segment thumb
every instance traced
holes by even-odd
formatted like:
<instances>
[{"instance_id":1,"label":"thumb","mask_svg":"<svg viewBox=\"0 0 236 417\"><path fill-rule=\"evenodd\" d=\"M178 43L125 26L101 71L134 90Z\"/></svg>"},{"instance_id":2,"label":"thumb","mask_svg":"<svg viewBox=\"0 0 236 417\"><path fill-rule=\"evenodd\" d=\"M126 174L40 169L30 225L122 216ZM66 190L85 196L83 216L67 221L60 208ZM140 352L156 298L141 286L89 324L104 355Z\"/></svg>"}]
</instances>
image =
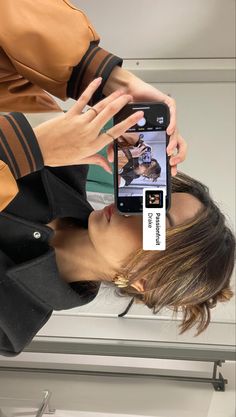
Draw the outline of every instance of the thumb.
<instances>
[{"instance_id":1,"label":"thumb","mask_svg":"<svg viewBox=\"0 0 236 417\"><path fill-rule=\"evenodd\" d=\"M109 164L109 163L106 158L99 154L95 154L85 158L83 158L80 163L85 164L90 164L97 165L101 167L107 172L111 174L112 174L112 169Z\"/></svg>"}]
</instances>

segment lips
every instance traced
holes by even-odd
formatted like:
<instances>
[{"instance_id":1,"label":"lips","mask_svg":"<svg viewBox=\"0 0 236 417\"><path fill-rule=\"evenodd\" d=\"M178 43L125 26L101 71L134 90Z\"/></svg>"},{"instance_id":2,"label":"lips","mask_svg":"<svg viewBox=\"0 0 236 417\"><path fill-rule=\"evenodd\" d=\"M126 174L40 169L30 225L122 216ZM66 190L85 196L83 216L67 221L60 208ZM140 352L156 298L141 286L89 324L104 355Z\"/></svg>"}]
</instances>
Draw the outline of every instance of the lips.
<instances>
[{"instance_id":1,"label":"lips","mask_svg":"<svg viewBox=\"0 0 236 417\"><path fill-rule=\"evenodd\" d=\"M108 221L110 222L110 220L115 210L115 205L114 203L109 205L104 207L103 210L104 213Z\"/></svg>"}]
</instances>

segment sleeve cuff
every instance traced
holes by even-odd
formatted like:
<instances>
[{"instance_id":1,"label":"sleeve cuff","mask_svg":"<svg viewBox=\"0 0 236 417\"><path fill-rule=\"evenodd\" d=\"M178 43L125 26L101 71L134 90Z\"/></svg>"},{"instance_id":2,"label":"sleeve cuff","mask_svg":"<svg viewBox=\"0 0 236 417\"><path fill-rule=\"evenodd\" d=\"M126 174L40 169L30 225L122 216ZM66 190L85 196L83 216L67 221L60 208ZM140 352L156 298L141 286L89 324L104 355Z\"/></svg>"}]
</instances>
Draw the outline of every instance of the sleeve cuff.
<instances>
[{"instance_id":1,"label":"sleeve cuff","mask_svg":"<svg viewBox=\"0 0 236 417\"><path fill-rule=\"evenodd\" d=\"M107 81L111 73L115 66L122 66L123 60L99 47L97 42L91 42L90 46L83 58L78 65L74 67L70 78L68 82L67 91L67 96L74 99L78 99L78 98L89 84L92 81L96 78L101 77L103 78L103 80L98 90L97 90L89 104L94 105L103 98L102 92Z\"/></svg>"},{"instance_id":2,"label":"sleeve cuff","mask_svg":"<svg viewBox=\"0 0 236 417\"><path fill-rule=\"evenodd\" d=\"M23 114L14 112L8 115L0 116L0 158L7 164L15 178L17 179L35 171L42 169L44 165L43 158L34 132L27 120Z\"/></svg>"}]
</instances>

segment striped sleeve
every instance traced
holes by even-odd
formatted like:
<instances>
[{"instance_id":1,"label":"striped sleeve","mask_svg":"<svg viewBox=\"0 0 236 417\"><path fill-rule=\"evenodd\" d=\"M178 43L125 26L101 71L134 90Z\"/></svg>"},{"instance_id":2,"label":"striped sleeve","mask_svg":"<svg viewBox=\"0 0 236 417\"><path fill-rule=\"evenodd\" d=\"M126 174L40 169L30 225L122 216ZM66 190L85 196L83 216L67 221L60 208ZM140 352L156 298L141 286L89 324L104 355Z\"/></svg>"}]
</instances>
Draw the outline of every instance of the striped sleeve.
<instances>
[{"instance_id":1,"label":"striped sleeve","mask_svg":"<svg viewBox=\"0 0 236 417\"><path fill-rule=\"evenodd\" d=\"M0 159L6 163L10 169L14 177L17 179L35 171L42 169L44 165L43 158L34 132L27 120L23 114L14 112L0 117Z\"/></svg>"},{"instance_id":2,"label":"striped sleeve","mask_svg":"<svg viewBox=\"0 0 236 417\"><path fill-rule=\"evenodd\" d=\"M67 91L67 96L76 99L78 98L88 85L94 79L98 77L102 77L103 79L102 83L89 104L94 105L103 98L102 92L106 82L115 66L122 66L123 60L116 56L99 47L97 41L95 42L91 42L89 48L78 65L74 67L70 78L68 82Z\"/></svg>"}]
</instances>

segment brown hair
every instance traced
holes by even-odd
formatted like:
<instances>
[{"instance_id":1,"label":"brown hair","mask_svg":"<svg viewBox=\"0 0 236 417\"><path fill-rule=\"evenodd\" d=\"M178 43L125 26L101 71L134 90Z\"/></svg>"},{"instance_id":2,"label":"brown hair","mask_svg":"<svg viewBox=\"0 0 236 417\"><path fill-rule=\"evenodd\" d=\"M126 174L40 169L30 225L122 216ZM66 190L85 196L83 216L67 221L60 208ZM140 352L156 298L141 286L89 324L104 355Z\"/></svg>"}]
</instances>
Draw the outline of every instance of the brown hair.
<instances>
[{"instance_id":1,"label":"brown hair","mask_svg":"<svg viewBox=\"0 0 236 417\"><path fill-rule=\"evenodd\" d=\"M151 162L149 166L148 165L145 174L143 176L147 177L153 180L153 182L157 180L157 179L160 175L161 171L161 167L157 161L156 159L151 159Z\"/></svg>"},{"instance_id":2,"label":"brown hair","mask_svg":"<svg viewBox=\"0 0 236 417\"><path fill-rule=\"evenodd\" d=\"M180 335L197 324L197 335L206 329L210 321L210 309L216 306L218 301L228 301L233 295L230 286L230 278L233 271L235 255L235 239L231 231L225 222L225 217L210 197L208 188L201 183L182 173L178 173L176 177L172 177L172 192L184 192L189 193L199 199L204 206L193 219L183 224L167 229L166 238L166 251L146 251L139 249L128 258L123 269L117 274L127 276L129 280L128 287L116 289L116 294L120 296L133 296L136 302L141 302L148 306L156 314L164 307L171 308L176 315L180 309L183 313ZM145 279L144 292L139 292L130 285L140 278Z\"/></svg>"}]
</instances>

